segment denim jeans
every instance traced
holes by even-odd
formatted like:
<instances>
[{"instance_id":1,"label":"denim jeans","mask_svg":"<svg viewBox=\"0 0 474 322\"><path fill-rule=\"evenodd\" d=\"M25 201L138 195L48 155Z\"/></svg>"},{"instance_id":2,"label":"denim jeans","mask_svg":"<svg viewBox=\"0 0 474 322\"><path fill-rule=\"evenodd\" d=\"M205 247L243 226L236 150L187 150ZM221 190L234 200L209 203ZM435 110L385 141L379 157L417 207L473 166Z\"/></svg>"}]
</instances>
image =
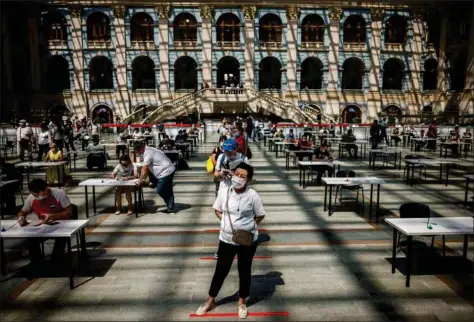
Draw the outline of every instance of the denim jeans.
<instances>
[{"instance_id":1,"label":"denim jeans","mask_svg":"<svg viewBox=\"0 0 474 322\"><path fill-rule=\"evenodd\" d=\"M173 185L174 171L173 173L167 176L157 179L157 182L156 191L159 196L162 197L167 206L168 211L169 210L174 210L175 206L173 189Z\"/></svg>"}]
</instances>

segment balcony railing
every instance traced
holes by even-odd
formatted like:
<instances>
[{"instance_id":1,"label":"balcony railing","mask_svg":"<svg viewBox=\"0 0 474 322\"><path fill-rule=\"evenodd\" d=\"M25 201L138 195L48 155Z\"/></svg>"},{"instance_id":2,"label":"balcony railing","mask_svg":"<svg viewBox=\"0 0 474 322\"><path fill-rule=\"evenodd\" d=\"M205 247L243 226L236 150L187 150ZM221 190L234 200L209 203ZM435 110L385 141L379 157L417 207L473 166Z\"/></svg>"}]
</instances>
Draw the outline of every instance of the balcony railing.
<instances>
[{"instance_id":1,"label":"balcony railing","mask_svg":"<svg viewBox=\"0 0 474 322\"><path fill-rule=\"evenodd\" d=\"M343 43L343 46L344 50L359 51L363 51L367 50L367 48L366 43L362 42L345 42L347 43Z\"/></svg>"},{"instance_id":2,"label":"balcony railing","mask_svg":"<svg viewBox=\"0 0 474 322\"><path fill-rule=\"evenodd\" d=\"M302 42L302 48L311 49L324 49L324 42Z\"/></svg>"},{"instance_id":3,"label":"balcony railing","mask_svg":"<svg viewBox=\"0 0 474 322\"><path fill-rule=\"evenodd\" d=\"M144 41L142 40L132 40L131 44L132 48L138 49L142 48L151 49L155 47L155 44L153 40Z\"/></svg>"},{"instance_id":4,"label":"balcony railing","mask_svg":"<svg viewBox=\"0 0 474 322\"><path fill-rule=\"evenodd\" d=\"M239 48L240 46L240 41L217 41L216 43L216 47L233 48Z\"/></svg>"},{"instance_id":5,"label":"balcony railing","mask_svg":"<svg viewBox=\"0 0 474 322\"><path fill-rule=\"evenodd\" d=\"M405 44L403 43L385 43L385 50L394 51L403 51L404 49Z\"/></svg>"},{"instance_id":6,"label":"balcony railing","mask_svg":"<svg viewBox=\"0 0 474 322\"><path fill-rule=\"evenodd\" d=\"M56 40L48 40L47 42L47 46L50 48L60 48L67 47L67 41L65 40L58 40L54 39Z\"/></svg>"},{"instance_id":7,"label":"balcony railing","mask_svg":"<svg viewBox=\"0 0 474 322\"><path fill-rule=\"evenodd\" d=\"M87 41L88 47L89 49L98 48L108 48L112 47L112 41L110 40L89 40Z\"/></svg>"},{"instance_id":8,"label":"balcony railing","mask_svg":"<svg viewBox=\"0 0 474 322\"><path fill-rule=\"evenodd\" d=\"M197 40L185 40L183 41L174 41L174 47L197 47Z\"/></svg>"},{"instance_id":9,"label":"balcony railing","mask_svg":"<svg viewBox=\"0 0 474 322\"><path fill-rule=\"evenodd\" d=\"M275 42L261 41L260 43L260 47L263 48L281 48L282 46L282 42Z\"/></svg>"}]
</instances>

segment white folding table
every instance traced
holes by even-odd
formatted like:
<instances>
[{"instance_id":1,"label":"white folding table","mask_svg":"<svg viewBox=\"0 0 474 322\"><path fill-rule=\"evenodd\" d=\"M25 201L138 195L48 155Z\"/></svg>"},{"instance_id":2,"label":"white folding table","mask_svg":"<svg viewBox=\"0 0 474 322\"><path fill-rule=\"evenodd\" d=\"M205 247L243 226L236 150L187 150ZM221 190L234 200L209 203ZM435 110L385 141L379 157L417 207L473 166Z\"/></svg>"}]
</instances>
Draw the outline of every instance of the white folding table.
<instances>
[{"instance_id":1,"label":"white folding table","mask_svg":"<svg viewBox=\"0 0 474 322\"><path fill-rule=\"evenodd\" d=\"M470 174L471 175L466 175L462 176L465 178L465 189L464 206L467 207L468 205L468 199L469 183L473 183L474 181L474 175Z\"/></svg>"},{"instance_id":2,"label":"white folding table","mask_svg":"<svg viewBox=\"0 0 474 322\"><path fill-rule=\"evenodd\" d=\"M338 171L340 171L340 166L343 165L347 165L347 163L336 160L330 161L321 160L319 161L298 161L299 169L299 185L303 187L304 190L306 186L306 169L311 167L312 166L326 165L333 168L335 170L336 166L338 167Z\"/></svg>"},{"instance_id":3,"label":"white folding table","mask_svg":"<svg viewBox=\"0 0 474 322\"><path fill-rule=\"evenodd\" d=\"M410 281L412 261L412 244L413 236L435 236L458 235L464 235L463 253L463 257L467 258L468 236L474 234L474 219L471 217L431 217L428 223L428 218L389 218L385 219L386 223L393 227L392 264L392 273L395 273L395 267L397 240L397 231L408 237L407 238L406 265L406 287L410 287Z\"/></svg>"},{"instance_id":4,"label":"white folding table","mask_svg":"<svg viewBox=\"0 0 474 322\"><path fill-rule=\"evenodd\" d=\"M58 187L60 187L61 185L60 177L61 171L62 168L64 172L64 168L63 168L65 164L68 164L68 161L57 161L53 162L22 162L15 164L15 167L19 168L20 167L26 167L27 181L29 184L29 170L30 168L41 167L57 167L58 177Z\"/></svg>"},{"instance_id":5,"label":"white folding table","mask_svg":"<svg viewBox=\"0 0 474 322\"><path fill-rule=\"evenodd\" d=\"M93 208L94 214L97 213L95 193L95 187L134 187L134 203L136 219L137 217L138 219L139 205L142 206L142 186L137 186L136 184L137 180L119 181L119 180L103 178L92 178L86 180L79 183L79 186L83 186L85 189L85 199L86 217L89 218L88 186L92 186ZM138 192L138 197L136 196Z\"/></svg>"},{"instance_id":6,"label":"white folding table","mask_svg":"<svg viewBox=\"0 0 474 322\"><path fill-rule=\"evenodd\" d=\"M87 255L84 228L88 222L88 220L58 220L56 225L51 225L43 224L39 226L35 226L40 221L30 221L28 225L23 227L19 225L17 220L4 220L1 222L2 228L0 234L0 253L1 271L2 275L6 275L6 258L4 250L4 239L11 238L40 238L44 239L57 238L62 238L67 240L67 250L68 258L71 264L69 278L70 289L74 289L74 270L72 258L72 252L71 239L74 235L78 234L80 240L81 255L78 250L78 259L80 255L85 259L87 259Z\"/></svg>"},{"instance_id":7,"label":"white folding table","mask_svg":"<svg viewBox=\"0 0 474 322\"><path fill-rule=\"evenodd\" d=\"M373 195L374 185L377 185L377 189L376 212L375 217L378 224L379 218L380 190L380 186L386 182L384 180L377 177L353 177L349 178L335 177L327 177L321 179L325 184L324 211L328 210L328 215L331 216L332 214L332 192L333 186L356 185L366 184L370 184L371 188L370 190L369 213L369 219L373 218L372 217L372 211ZM329 200L327 203L328 191L329 186Z\"/></svg>"},{"instance_id":8,"label":"white folding table","mask_svg":"<svg viewBox=\"0 0 474 322\"><path fill-rule=\"evenodd\" d=\"M406 159L405 161L407 164L407 169L406 178L408 183L413 187L414 179L414 175L415 165L434 166L439 166L440 175L439 178L440 182L442 182L443 164L446 168L445 179L445 186L447 186L449 181L449 171L450 165L458 163L458 160L440 159L423 159ZM411 168L411 178L410 175L410 166Z\"/></svg>"}]
</instances>

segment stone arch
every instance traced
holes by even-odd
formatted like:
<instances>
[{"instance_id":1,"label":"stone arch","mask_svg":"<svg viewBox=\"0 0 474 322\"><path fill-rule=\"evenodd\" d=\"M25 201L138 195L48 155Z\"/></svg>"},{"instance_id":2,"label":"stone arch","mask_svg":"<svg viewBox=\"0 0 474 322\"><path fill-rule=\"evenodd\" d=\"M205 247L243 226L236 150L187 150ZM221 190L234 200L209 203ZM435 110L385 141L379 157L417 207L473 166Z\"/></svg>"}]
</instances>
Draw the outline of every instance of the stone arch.
<instances>
[{"instance_id":1,"label":"stone arch","mask_svg":"<svg viewBox=\"0 0 474 322\"><path fill-rule=\"evenodd\" d=\"M46 72L46 89L47 93L61 93L62 91L70 89L70 77L69 64L66 58L60 55L52 55L48 60Z\"/></svg>"},{"instance_id":2,"label":"stone arch","mask_svg":"<svg viewBox=\"0 0 474 322\"><path fill-rule=\"evenodd\" d=\"M259 68L259 89L281 89L282 79L282 70L281 72L282 65L278 58L272 56L268 56L260 61Z\"/></svg>"},{"instance_id":3,"label":"stone arch","mask_svg":"<svg viewBox=\"0 0 474 322\"><path fill-rule=\"evenodd\" d=\"M228 86L231 84L237 85L240 84L240 64L237 58L230 56L224 56L218 61L217 66L217 87Z\"/></svg>"},{"instance_id":4,"label":"stone arch","mask_svg":"<svg viewBox=\"0 0 474 322\"><path fill-rule=\"evenodd\" d=\"M322 89L323 79L323 64L319 58L313 57L307 57L301 65L301 73L300 90L308 89L312 90L313 89Z\"/></svg>"},{"instance_id":5,"label":"stone arch","mask_svg":"<svg viewBox=\"0 0 474 322\"><path fill-rule=\"evenodd\" d=\"M279 16L275 14L271 13L267 13L259 19L259 40L260 44L266 46L263 44L272 43L282 43L282 37L283 25L281 20Z\"/></svg>"},{"instance_id":6,"label":"stone arch","mask_svg":"<svg viewBox=\"0 0 474 322\"><path fill-rule=\"evenodd\" d=\"M86 21L87 27L87 41L111 41L111 27L110 18L105 13L98 11L92 13L88 16Z\"/></svg>"},{"instance_id":7,"label":"stone arch","mask_svg":"<svg viewBox=\"0 0 474 322\"><path fill-rule=\"evenodd\" d=\"M357 90L363 90L363 81L365 69L364 63L360 59L355 57L352 57L345 60L342 67L343 67L342 84L342 89Z\"/></svg>"},{"instance_id":8,"label":"stone arch","mask_svg":"<svg viewBox=\"0 0 474 322\"><path fill-rule=\"evenodd\" d=\"M424 65L423 80L423 90L426 91L432 90L436 90L437 86L438 70L438 62L435 58L430 58L425 61Z\"/></svg>"},{"instance_id":9,"label":"stone arch","mask_svg":"<svg viewBox=\"0 0 474 322\"><path fill-rule=\"evenodd\" d=\"M53 102L47 109L47 117L54 121L61 121L63 116L69 115L71 114L71 110L69 108L65 103L61 102Z\"/></svg>"},{"instance_id":10,"label":"stone arch","mask_svg":"<svg viewBox=\"0 0 474 322\"><path fill-rule=\"evenodd\" d=\"M323 19L320 15L316 14L308 14L303 18L301 25L301 30L302 32L301 37L301 42L304 44L318 42L323 42L324 40L325 29L326 27Z\"/></svg>"},{"instance_id":11,"label":"stone arch","mask_svg":"<svg viewBox=\"0 0 474 322\"><path fill-rule=\"evenodd\" d=\"M196 61L192 57L188 56L182 56L175 60L174 66L175 86L175 90L188 90L192 89L193 90L197 89L198 84L197 69L198 65Z\"/></svg>"},{"instance_id":12,"label":"stone arch","mask_svg":"<svg viewBox=\"0 0 474 322\"><path fill-rule=\"evenodd\" d=\"M354 15L350 15L344 22L344 26L343 43L364 43L366 40L366 20L360 15L356 14Z\"/></svg>"},{"instance_id":13,"label":"stone arch","mask_svg":"<svg viewBox=\"0 0 474 322\"><path fill-rule=\"evenodd\" d=\"M109 123L113 123L114 121L114 114L113 109L107 104L103 103L99 103L92 107L92 113L91 111L92 119L97 123L102 124Z\"/></svg>"},{"instance_id":14,"label":"stone arch","mask_svg":"<svg viewBox=\"0 0 474 322\"><path fill-rule=\"evenodd\" d=\"M216 37L218 45L223 46L229 44L240 43L240 36L241 28L240 30L241 24L240 19L233 13L227 12L220 15L215 25L216 31Z\"/></svg>"},{"instance_id":15,"label":"stone arch","mask_svg":"<svg viewBox=\"0 0 474 322\"><path fill-rule=\"evenodd\" d=\"M131 17L130 24L130 37L132 42L154 41L154 21L152 17L148 13L142 12L138 12Z\"/></svg>"},{"instance_id":16,"label":"stone arch","mask_svg":"<svg viewBox=\"0 0 474 322\"><path fill-rule=\"evenodd\" d=\"M197 41L197 36L198 26L196 18L193 14L186 12L182 12L177 15L173 21L173 30L174 42L177 43L187 42L196 43Z\"/></svg>"},{"instance_id":17,"label":"stone arch","mask_svg":"<svg viewBox=\"0 0 474 322\"><path fill-rule=\"evenodd\" d=\"M156 89L156 80L155 65L153 61L150 57L146 56L138 56L133 60L131 64L132 68L132 90L143 89Z\"/></svg>"},{"instance_id":18,"label":"stone arch","mask_svg":"<svg viewBox=\"0 0 474 322\"><path fill-rule=\"evenodd\" d=\"M89 74L90 88L91 90L102 89L114 89L113 78L113 64L110 59L104 56L96 56L91 59L89 66Z\"/></svg>"},{"instance_id":19,"label":"stone arch","mask_svg":"<svg viewBox=\"0 0 474 322\"><path fill-rule=\"evenodd\" d=\"M384 63L383 68L383 79L382 90L403 90L403 84L404 72L405 68L404 64L400 59L396 58L390 58Z\"/></svg>"},{"instance_id":20,"label":"stone arch","mask_svg":"<svg viewBox=\"0 0 474 322\"><path fill-rule=\"evenodd\" d=\"M384 37L385 43L392 43L401 44L405 43L407 36L407 28L408 26L406 18L400 15L395 14L388 18L385 24L385 30Z\"/></svg>"},{"instance_id":21,"label":"stone arch","mask_svg":"<svg viewBox=\"0 0 474 322\"><path fill-rule=\"evenodd\" d=\"M341 121L344 123L354 123L354 119L359 118L357 119L362 120L362 110L360 106L355 104L348 104L342 109L341 114Z\"/></svg>"}]
</instances>

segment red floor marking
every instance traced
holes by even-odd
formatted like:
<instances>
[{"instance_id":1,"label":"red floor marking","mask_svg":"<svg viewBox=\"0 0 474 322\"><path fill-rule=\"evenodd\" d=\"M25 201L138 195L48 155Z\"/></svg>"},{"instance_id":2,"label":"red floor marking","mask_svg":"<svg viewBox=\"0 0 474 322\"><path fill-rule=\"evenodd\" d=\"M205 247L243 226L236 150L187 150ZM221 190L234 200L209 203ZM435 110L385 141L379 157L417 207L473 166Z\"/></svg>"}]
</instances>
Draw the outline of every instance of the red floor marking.
<instances>
[{"instance_id":1,"label":"red floor marking","mask_svg":"<svg viewBox=\"0 0 474 322\"><path fill-rule=\"evenodd\" d=\"M191 318L210 317L237 317L239 313L208 313L206 314L201 316L194 314L189 314L190 319ZM256 317L265 316L288 316L290 312L250 312L249 311L248 316L252 317L252 316Z\"/></svg>"},{"instance_id":2,"label":"red floor marking","mask_svg":"<svg viewBox=\"0 0 474 322\"><path fill-rule=\"evenodd\" d=\"M254 256L253 258L254 260L267 259L272 259L272 256ZM213 257L200 257L200 260L215 260L215 258ZM234 257L234 260L238 259L236 258L238 257Z\"/></svg>"}]
</instances>

